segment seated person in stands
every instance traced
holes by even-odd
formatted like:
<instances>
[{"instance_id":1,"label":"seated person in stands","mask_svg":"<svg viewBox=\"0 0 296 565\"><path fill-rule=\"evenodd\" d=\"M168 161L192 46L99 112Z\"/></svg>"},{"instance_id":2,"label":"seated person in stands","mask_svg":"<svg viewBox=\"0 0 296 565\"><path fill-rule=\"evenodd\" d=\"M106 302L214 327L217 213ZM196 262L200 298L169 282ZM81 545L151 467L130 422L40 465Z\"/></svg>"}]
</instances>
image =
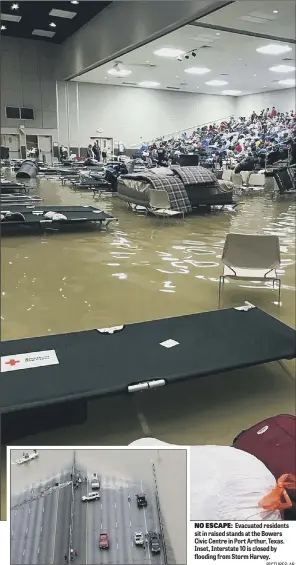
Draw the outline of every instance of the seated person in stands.
<instances>
[{"instance_id":1,"label":"seated person in stands","mask_svg":"<svg viewBox=\"0 0 296 565\"><path fill-rule=\"evenodd\" d=\"M277 110L276 112L275 106L273 106L271 111L270 113L270 117L272 117L272 118L276 116L277 114Z\"/></svg>"}]
</instances>

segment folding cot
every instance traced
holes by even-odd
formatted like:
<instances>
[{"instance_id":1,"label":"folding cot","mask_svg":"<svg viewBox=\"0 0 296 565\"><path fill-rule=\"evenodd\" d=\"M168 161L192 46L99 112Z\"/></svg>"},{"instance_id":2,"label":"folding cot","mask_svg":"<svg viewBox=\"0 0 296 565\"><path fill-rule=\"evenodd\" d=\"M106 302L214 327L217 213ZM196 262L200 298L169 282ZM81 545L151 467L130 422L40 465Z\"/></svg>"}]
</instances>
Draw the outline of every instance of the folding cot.
<instances>
[{"instance_id":1,"label":"folding cot","mask_svg":"<svg viewBox=\"0 0 296 565\"><path fill-rule=\"evenodd\" d=\"M11 210L9 208L10 205L6 204L5 209L1 208L1 229L3 234L6 228L11 229L27 227L38 227L41 229L52 228L56 228L67 225L92 223L107 224L111 221L115 220L115 218L101 210L92 206L38 206L33 205L21 206L13 206ZM45 217L48 212L58 213L65 217Z\"/></svg>"},{"instance_id":2,"label":"folding cot","mask_svg":"<svg viewBox=\"0 0 296 565\"><path fill-rule=\"evenodd\" d=\"M87 400L111 394L134 394L140 391L146 391L190 378L197 378L272 361L296 358L296 331L251 304L238 308L232 308L120 326L72 333L11 341L1 343L0 412L2 416L3 442L12 441L29 433L85 421L87 414Z\"/></svg>"}]
</instances>

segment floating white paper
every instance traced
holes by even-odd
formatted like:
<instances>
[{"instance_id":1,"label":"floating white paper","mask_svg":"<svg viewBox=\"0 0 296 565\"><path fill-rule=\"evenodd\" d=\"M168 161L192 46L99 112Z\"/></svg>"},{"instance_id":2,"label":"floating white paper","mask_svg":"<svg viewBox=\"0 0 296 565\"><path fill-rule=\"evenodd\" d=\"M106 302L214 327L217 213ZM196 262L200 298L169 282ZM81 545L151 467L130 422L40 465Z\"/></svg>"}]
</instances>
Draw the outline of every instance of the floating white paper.
<instances>
[{"instance_id":1,"label":"floating white paper","mask_svg":"<svg viewBox=\"0 0 296 565\"><path fill-rule=\"evenodd\" d=\"M179 345L179 342L176 341L172 339L170 339L160 343L161 346L168 348L175 347L173 346Z\"/></svg>"}]
</instances>

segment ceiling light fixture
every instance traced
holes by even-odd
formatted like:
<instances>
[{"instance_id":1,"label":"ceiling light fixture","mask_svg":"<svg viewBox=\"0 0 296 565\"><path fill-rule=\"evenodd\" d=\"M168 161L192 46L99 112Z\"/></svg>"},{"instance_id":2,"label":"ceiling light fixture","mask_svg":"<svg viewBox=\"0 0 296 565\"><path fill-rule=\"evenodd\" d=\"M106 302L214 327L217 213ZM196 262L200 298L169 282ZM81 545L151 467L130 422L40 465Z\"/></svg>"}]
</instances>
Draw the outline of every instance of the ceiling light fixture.
<instances>
[{"instance_id":1,"label":"ceiling light fixture","mask_svg":"<svg viewBox=\"0 0 296 565\"><path fill-rule=\"evenodd\" d=\"M276 14L278 13L278 10L273 10L273 13Z\"/></svg>"},{"instance_id":2,"label":"ceiling light fixture","mask_svg":"<svg viewBox=\"0 0 296 565\"><path fill-rule=\"evenodd\" d=\"M149 81L143 81L139 83L139 86L144 87L152 87L152 88L160 85L160 83L159 82Z\"/></svg>"},{"instance_id":3,"label":"ceiling light fixture","mask_svg":"<svg viewBox=\"0 0 296 565\"><path fill-rule=\"evenodd\" d=\"M185 68L185 72L189 74L196 74L200 75L205 74L211 71L211 70L207 68L191 67L186 69Z\"/></svg>"},{"instance_id":4,"label":"ceiling light fixture","mask_svg":"<svg viewBox=\"0 0 296 565\"><path fill-rule=\"evenodd\" d=\"M256 51L262 54L275 55L277 55L285 53L291 51L292 49L290 46L286 45L269 44L262 47L257 48Z\"/></svg>"},{"instance_id":5,"label":"ceiling light fixture","mask_svg":"<svg viewBox=\"0 0 296 565\"><path fill-rule=\"evenodd\" d=\"M154 54L158 56L172 58L180 57L186 53L181 49L165 47L164 47L155 51Z\"/></svg>"},{"instance_id":6,"label":"ceiling light fixture","mask_svg":"<svg viewBox=\"0 0 296 565\"><path fill-rule=\"evenodd\" d=\"M216 32L216 35L219 36L220 34L220 32Z\"/></svg>"},{"instance_id":7,"label":"ceiling light fixture","mask_svg":"<svg viewBox=\"0 0 296 565\"><path fill-rule=\"evenodd\" d=\"M74 12L65 10L57 9L53 8L49 13L49 16L56 17L58 17L68 19L73 19L77 14L77 12Z\"/></svg>"},{"instance_id":8,"label":"ceiling light fixture","mask_svg":"<svg viewBox=\"0 0 296 565\"><path fill-rule=\"evenodd\" d=\"M71 0L71 4L77 5L78 3L79 5L79 1L77 0Z\"/></svg>"},{"instance_id":9,"label":"ceiling light fixture","mask_svg":"<svg viewBox=\"0 0 296 565\"><path fill-rule=\"evenodd\" d=\"M222 93L224 95L236 96L240 95L242 91L240 90L223 90Z\"/></svg>"},{"instance_id":10,"label":"ceiling light fixture","mask_svg":"<svg viewBox=\"0 0 296 565\"><path fill-rule=\"evenodd\" d=\"M5 25L1 25L1 31L5 31L7 29Z\"/></svg>"},{"instance_id":11,"label":"ceiling light fixture","mask_svg":"<svg viewBox=\"0 0 296 565\"><path fill-rule=\"evenodd\" d=\"M295 79L283 79L285 80L281 80L277 83L279 84L289 86L295 86L295 81L296 83Z\"/></svg>"},{"instance_id":12,"label":"ceiling light fixture","mask_svg":"<svg viewBox=\"0 0 296 565\"><path fill-rule=\"evenodd\" d=\"M112 68L108 70L108 74L109 74L116 77L124 77L129 75L133 72L131 70L125 69L118 63L116 63Z\"/></svg>"},{"instance_id":13,"label":"ceiling light fixture","mask_svg":"<svg viewBox=\"0 0 296 565\"><path fill-rule=\"evenodd\" d=\"M55 28L56 26L57 25L53 22L52 21L49 25L50 27Z\"/></svg>"},{"instance_id":14,"label":"ceiling light fixture","mask_svg":"<svg viewBox=\"0 0 296 565\"><path fill-rule=\"evenodd\" d=\"M13 5L12 3L11 10L18 10L19 9L19 5L17 3L14 3Z\"/></svg>"},{"instance_id":15,"label":"ceiling light fixture","mask_svg":"<svg viewBox=\"0 0 296 565\"><path fill-rule=\"evenodd\" d=\"M32 35L37 36L43 37L47 37L51 38L54 37L55 33L54 31L45 30L35 29L32 31Z\"/></svg>"},{"instance_id":16,"label":"ceiling light fixture","mask_svg":"<svg viewBox=\"0 0 296 565\"><path fill-rule=\"evenodd\" d=\"M220 86L227 85L228 83L227 81L213 80L207 82L204 84L211 86Z\"/></svg>"},{"instance_id":17,"label":"ceiling light fixture","mask_svg":"<svg viewBox=\"0 0 296 565\"><path fill-rule=\"evenodd\" d=\"M296 70L296 68L292 66L286 65L279 65L269 68L270 71L275 72L286 73L291 72Z\"/></svg>"}]
</instances>

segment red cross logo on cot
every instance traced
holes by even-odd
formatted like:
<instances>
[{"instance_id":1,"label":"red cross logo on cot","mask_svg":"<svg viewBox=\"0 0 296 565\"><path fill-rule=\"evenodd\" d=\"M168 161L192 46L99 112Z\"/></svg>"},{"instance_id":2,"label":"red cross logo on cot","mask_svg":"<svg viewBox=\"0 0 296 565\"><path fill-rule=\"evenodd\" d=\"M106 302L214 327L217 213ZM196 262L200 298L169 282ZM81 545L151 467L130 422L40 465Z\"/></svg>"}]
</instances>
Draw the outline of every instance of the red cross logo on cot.
<instances>
[{"instance_id":1,"label":"red cross logo on cot","mask_svg":"<svg viewBox=\"0 0 296 565\"><path fill-rule=\"evenodd\" d=\"M17 361L13 359L10 359L9 361L4 364L6 364L11 366L15 366L16 364L20 362L21 361Z\"/></svg>"}]
</instances>

